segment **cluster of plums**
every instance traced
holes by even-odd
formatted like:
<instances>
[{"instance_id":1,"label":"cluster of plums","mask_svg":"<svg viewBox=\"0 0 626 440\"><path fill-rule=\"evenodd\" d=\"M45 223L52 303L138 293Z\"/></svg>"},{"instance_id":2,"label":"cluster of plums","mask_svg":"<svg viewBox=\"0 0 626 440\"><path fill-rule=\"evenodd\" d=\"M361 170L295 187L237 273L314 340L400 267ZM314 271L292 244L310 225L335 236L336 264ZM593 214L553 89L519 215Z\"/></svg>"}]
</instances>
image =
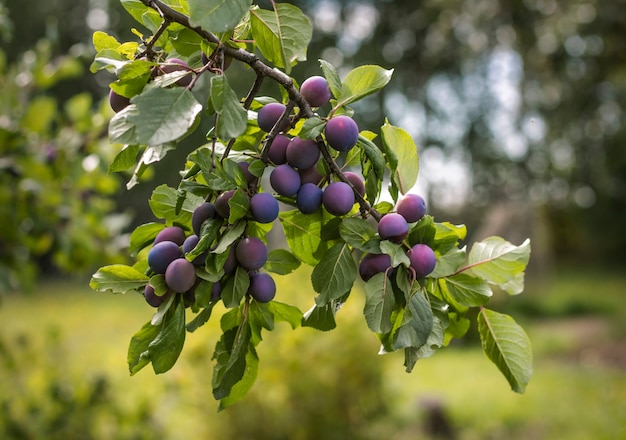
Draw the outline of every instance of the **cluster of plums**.
<instances>
[{"instance_id":1,"label":"cluster of plums","mask_svg":"<svg viewBox=\"0 0 626 440\"><path fill-rule=\"evenodd\" d=\"M159 296L150 284L146 285L144 295L150 305L157 307L174 293L184 294L186 305L195 302L194 291L197 284L196 266L205 266L208 251L189 261L186 257L199 243L202 224L209 219L218 217L227 218L224 214L224 208L228 203L218 197L215 204L206 202L196 208L192 215L192 226L193 234L186 236L184 230L177 226L166 227L157 235L147 257L149 268L153 274L163 274L167 290L163 295ZM268 251L264 242L256 237L243 237L230 249L224 265L224 276L220 281L213 284L212 301L220 298L222 286L227 277L232 276L238 265L249 272L250 285L247 293L257 301L265 303L273 299L276 292L275 282L269 274L259 271L265 264L268 258ZM276 204L276 216L278 212L277 202L270 194L260 193L269 196ZM252 197L252 201L260 199Z\"/></svg>"},{"instance_id":2,"label":"cluster of plums","mask_svg":"<svg viewBox=\"0 0 626 440\"><path fill-rule=\"evenodd\" d=\"M270 175L270 183L274 191L281 196L295 198L296 207L304 214L314 213L323 205L330 214L340 216L349 213L355 202L354 188L362 197L366 193L363 177L351 172L344 173L350 184L343 181L332 182L321 189L320 184L323 178L316 167L322 153L316 140L301 138L297 136L291 138L284 134L284 129L288 127L289 119L285 117L285 124L278 129L282 132L276 135L269 146L268 159L275 166ZM359 130L355 121L347 115L337 115L327 121L324 130L324 139L329 146L340 152L347 152L355 146L358 140ZM325 78L318 76L313 76L304 81L300 90L302 95L312 107L322 106L329 101L331 93ZM257 124L264 132L270 132L279 121L286 109L286 105L276 102L265 104L258 112Z\"/></svg>"},{"instance_id":3,"label":"cluster of plums","mask_svg":"<svg viewBox=\"0 0 626 440\"><path fill-rule=\"evenodd\" d=\"M377 231L381 240L388 240L395 243L402 243L409 233L409 224L419 221L426 213L426 205L424 199L416 194L406 194L396 203L395 212L386 213L378 223ZM436 257L434 252L427 244L415 244L406 252L410 262L410 267L415 273L416 278L424 278L434 270L436 263ZM363 256L359 266L359 272L362 279L366 282L376 274L386 272L390 275L392 267L390 255L384 254L378 254L368 253Z\"/></svg>"}]
</instances>

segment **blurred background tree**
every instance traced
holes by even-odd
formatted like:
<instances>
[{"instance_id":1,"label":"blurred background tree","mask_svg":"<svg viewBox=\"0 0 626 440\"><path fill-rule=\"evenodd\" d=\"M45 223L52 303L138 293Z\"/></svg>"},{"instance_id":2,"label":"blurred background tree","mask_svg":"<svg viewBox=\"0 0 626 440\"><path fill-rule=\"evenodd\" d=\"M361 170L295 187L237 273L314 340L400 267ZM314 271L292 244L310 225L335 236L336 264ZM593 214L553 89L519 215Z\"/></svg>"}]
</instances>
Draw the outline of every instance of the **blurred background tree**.
<instances>
[{"instance_id":1,"label":"blurred background tree","mask_svg":"<svg viewBox=\"0 0 626 440\"><path fill-rule=\"evenodd\" d=\"M624 1L491 0L462 2L454 5L438 0L415 3L409 0L377 1L294 1L313 19L315 32L308 59L324 58L343 72L359 64L372 63L395 69L393 81L384 91L359 103L357 114L363 124L382 124L383 113L412 134L419 145L422 163L418 191L427 194L432 211L469 225L475 239L497 232L518 243L526 236L534 237L533 263L545 269L556 256L560 260L592 257L595 261L623 262L626 239L620 229L626 218L626 129L624 109L626 105L626 54ZM67 0L48 2L27 0L10 4L3 33L7 63L16 62L26 53L42 57L33 47L44 37L52 54L75 54L71 59L85 67L91 55L90 39L93 31L104 30L125 39L134 25L118 0L94 0L80 4ZM109 77L84 73L50 87L45 92L61 104L77 90L88 91L95 103L106 94ZM121 204L137 206L135 216L144 220L149 214L147 204L148 184L121 195ZM316 62L297 65L293 75L299 79L321 72ZM168 162L184 160L184 149L161 164L159 174L168 169Z\"/></svg>"}]
</instances>

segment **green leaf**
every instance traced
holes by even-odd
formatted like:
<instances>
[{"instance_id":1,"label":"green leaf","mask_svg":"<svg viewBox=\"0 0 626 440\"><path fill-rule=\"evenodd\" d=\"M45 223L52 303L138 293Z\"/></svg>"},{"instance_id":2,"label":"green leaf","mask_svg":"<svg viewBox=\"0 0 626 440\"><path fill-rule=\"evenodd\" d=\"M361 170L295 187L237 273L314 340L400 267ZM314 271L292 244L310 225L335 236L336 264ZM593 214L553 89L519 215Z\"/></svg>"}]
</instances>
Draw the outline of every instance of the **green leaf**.
<instances>
[{"instance_id":1,"label":"green leaf","mask_svg":"<svg viewBox=\"0 0 626 440\"><path fill-rule=\"evenodd\" d=\"M158 23L160 19L158 12L142 3L141 0L121 0L122 5L137 22L147 27L152 32L156 31L156 27L153 26L152 23Z\"/></svg>"},{"instance_id":2,"label":"green leaf","mask_svg":"<svg viewBox=\"0 0 626 440\"><path fill-rule=\"evenodd\" d=\"M273 313L275 321L281 321L286 322L294 329L300 326L303 316L302 312L297 307L287 304L273 300L268 304L269 310Z\"/></svg>"},{"instance_id":3,"label":"green leaf","mask_svg":"<svg viewBox=\"0 0 626 440\"><path fill-rule=\"evenodd\" d=\"M433 223L435 228L435 234L432 240L431 246L434 251L442 255L453 249L457 248L459 241L465 239L467 230L465 225L455 225L448 222L441 223Z\"/></svg>"},{"instance_id":4,"label":"green leaf","mask_svg":"<svg viewBox=\"0 0 626 440\"><path fill-rule=\"evenodd\" d=\"M367 253L380 253L380 240L377 236L377 231L366 219L347 217L342 219L339 229L341 237L344 241L354 248Z\"/></svg>"},{"instance_id":5,"label":"green leaf","mask_svg":"<svg viewBox=\"0 0 626 440\"><path fill-rule=\"evenodd\" d=\"M409 347L418 348L425 344L433 328L433 314L430 305L424 295L420 290L412 294L405 307L401 325L395 332L393 336L393 349L396 350Z\"/></svg>"},{"instance_id":6,"label":"green leaf","mask_svg":"<svg viewBox=\"0 0 626 440\"><path fill-rule=\"evenodd\" d=\"M491 237L473 245L468 258L468 264L473 274L501 287L510 294L518 294L522 292L523 288L523 273L529 260L530 254L530 242L528 239L519 246L514 245L505 240L500 237Z\"/></svg>"},{"instance_id":7,"label":"green leaf","mask_svg":"<svg viewBox=\"0 0 626 440\"><path fill-rule=\"evenodd\" d=\"M306 60L307 49L312 36L312 25L309 19L295 6L285 3L274 3L274 11L255 8L250 11L251 27L253 37L257 46L265 58L279 68L284 68L287 74L291 72L291 67L298 61Z\"/></svg>"},{"instance_id":8,"label":"green leaf","mask_svg":"<svg viewBox=\"0 0 626 440\"><path fill-rule=\"evenodd\" d=\"M109 166L108 171L109 173L125 171L135 166L137 162L137 156L139 149L139 145L126 145L116 156Z\"/></svg>"},{"instance_id":9,"label":"green leaf","mask_svg":"<svg viewBox=\"0 0 626 440\"><path fill-rule=\"evenodd\" d=\"M350 291L357 275L357 267L352 255L352 251L347 243L339 242L326 252L318 264L313 270L311 277L313 288L320 294L316 299L316 303L321 306L328 304L331 301L341 297Z\"/></svg>"},{"instance_id":10,"label":"green leaf","mask_svg":"<svg viewBox=\"0 0 626 440\"><path fill-rule=\"evenodd\" d=\"M131 233L130 238L129 252L133 257L141 250L153 242L156 236L161 230L165 228L165 225L161 223L151 222L139 226Z\"/></svg>"},{"instance_id":11,"label":"green leaf","mask_svg":"<svg viewBox=\"0 0 626 440\"><path fill-rule=\"evenodd\" d=\"M189 20L191 25L195 27L200 27L212 33L220 33L233 30L245 16L251 4L251 0L189 0Z\"/></svg>"},{"instance_id":12,"label":"green leaf","mask_svg":"<svg viewBox=\"0 0 626 440\"><path fill-rule=\"evenodd\" d=\"M149 201L149 205L154 215L158 218L164 218L170 224L176 223L183 224L190 224L192 214L196 207L203 203L204 199L192 193L187 192L181 207L177 209L179 200L177 190L164 184L157 187L153 192Z\"/></svg>"},{"instance_id":13,"label":"green leaf","mask_svg":"<svg viewBox=\"0 0 626 440\"><path fill-rule=\"evenodd\" d=\"M182 299L175 302L174 307L170 307L163 320L159 334L149 345L148 349L154 372L158 374L164 373L172 368L176 362L183 348L185 339L185 307Z\"/></svg>"},{"instance_id":14,"label":"green leaf","mask_svg":"<svg viewBox=\"0 0 626 440\"><path fill-rule=\"evenodd\" d=\"M228 396L233 388L245 375L247 366L246 355L250 349L253 349L250 344L251 333L249 324L246 320L237 326L224 332L221 337L216 346L213 357L216 361L212 382L213 388L213 394L216 400L220 400Z\"/></svg>"},{"instance_id":15,"label":"green leaf","mask_svg":"<svg viewBox=\"0 0 626 440\"><path fill-rule=\"evenodd\" d=\"M199 313L198 313L196 317L186 325L186 330L191 333L193 332L206 323L210 319L214 305L216 303L211 303L206 307Z\"/></svg>"},{"instance_id":16,"label":"green leaf","mask_svg":"<svg viewBox=\"0 0 626 440\"><path fill-rule=\"evenodd\" d=\"M357 145L362 149L367 159L371 162L373 171L378 178L382 180L385 175L385 168L386 170L385 159L383 153L379 147L375 143L368 139L364 136L360 134L357 141Z\"/></svg>"},{"instance_id":17,"label":"green leaf","mask_svg":"<svg viewBox=\"0 0 626 440\"><path fill-rule=\"evenodd\" d=\"M211 252L218 254L223 254L230 248L233 243L241 237L246 227L246 222L238 222L229 229L224 234L219 241L218 245Z\"/></svg>"},{"instance_id":18,"label":"green leaf","mask_svg":"<svg viewBox=\"0 0 626 440\"><path fill-rule=\"evenodd\" d=\"M492 295L492 291L487 282L477 277L464 273L460 273L455 275L443 278L449 297L455 302L462 305L471 307L484 305Z\"/></svg>"},{"instance_id":19,"label":"green leaf","mask_svg":"<svg viewBox=\"0 0 626 440\"><path fill-rule=\"evenodd\" d=\"M235 404L243 399L252 387L258 375L259 358L254 347L250 345L245 355L245 368L241 379L232 386L228 395L220 400L218 407L218 412Z\"/></svg>"},{"instance_id":20,"label":"green leaf","mask_svg":"<svg viewBox=\"0 0 626 440\"><path fill-rule=\"evenodd\" d=\"M221 293L223 303L225 307L230 308L237 307L245 295L249 287L250 281L248 271L239 265L235 272L226 282Z\"/></svg>"},{"instance_id":21,"label":"green leaf","mask_svg":"<svg viewBox=\"0 0 626 440\"><path fill-rule=\"evenodd\" d=\"M334 93L338 100L337 107L341 107L361 99L382 89L390 80L394 69L388 70L376 65L362 65L350 71L346 76L341 87L341 91L338 96Z\"/></svg>"},{"instance_id":22,"label":"green leaf","mask_svg":"<svg viewBox=\"0 0 626 440\"><path fill-rule=\"evenodd\" d=\"M381 130L382 134L383 143L391 171L392 184L404 195L414 186L417 179L419 166L417 147L408 132L401 128L393 126L386 121Z\"/></svg>"},{"instance_id":23,"label":"green leaf","mask_svg":"<svg viewBox=\"0 0 626 440\"><path fill-rule=\"evenodd\" d=\"M133 375L150 363L150 358L148 348L151 343L160 333L162 325L154 326L151 322L147 322L139 331L132 336L128 349L127 360L129 367L130 374Z\"/></svg>"},{"instance_id":24,"label":"green leaf","mask_svg":"<svg viewBox=\"0 0 626 440\"><path fill-rule=\"evenodd\" d=\"M269 253L267 262L264 266L265 270L281 275L286 275L297 269L301 263L292 253L285 249L275 249Z\"/></svg>"},{"instance_id":25,"label":"green leaf","mask_svg":"<svg viewBox=\"0 0 626 440\"><path fill-rule=\"evenodd\" d=\"M247 113L240 102L236 94L229 85L225 75L216 75L211 78L211 101L215 111L221 116L217 125L217 135L220 140L227 141L236 138L245 132L247 125Z\"/></svg>"},{"instance_id":26,"label":"green leaf","mask_svg":"<svg viewBox=\"0 0 626 440\"><path fill-rule=\"evenodd\" d=\"M130 266L119 264L115 264L102 267L92 276L89 285L93 290L104 292L109 291L118 294L122 294L137 289L146 285L149 280L149 277Z\"/></svg>"},{"instance_id":27,"label":"green leaf","mask_svg":"<svg viewBox=\"0 0 626 440\"><path fill-rule=\"evenodd\" d=\"M323 331L328 331L336 328L335 315L336 308L332 302L323 306L313 305L303 316L301 325L304 327L311 327Z\"/></svg>"},{"instance_id":28,"label":"green leaf","mask_svg":"<svg viewBox=\"0 0 626 440\"><path fill-rule=\"evenodd\" d=\"M97 52L107 49L113 49L113 50L117 49L120 45L119 41L115 38L102 31L96 31L93 35L92 39L94 47Z\"/></svg>"},{"instance_id":29,"label":"green leaf","mask_svg":"<svg viewBox=\"0 0 626 440\"><path fill-rule=\"evenodd\" d=\"M391 316L396 304L391 282L385 273L380 273L373 276L364 286L365 294L364 316L370 330L376 333L387 333L391 331L392 327Z\"/></svg>"},{"instance_id":30,"label":"green leaf","mask_svg":"<svg viewBox=\"0 0 626 440\"><path fill-rule=\"evenodd\" d=\"M450 276L457 272L465 260L466 256L465 249L453 248L448 252L438 258L435 268L429 277L436 278L440 278Z\"/></svg>"},{"instance_id":31,"label":"green leaf","mask_svg":"<svg viewBox=\"0 0 626 440\"><path fill-rule=\"evenodd\" d=\"M279 215L279 219L283 227L288 245L293 254L301 261L312 266L317 265L321 257L328 248L331 243L322 240L322 228L324 216L323 210L319 210L315 213L311 214L303 214L298 210L283 211Z\"/></svg>"},{"instance_id":32,"label":"green leaf","mask_svg":"<svg viewBox=\"0 0 626 440\"><path fill-rule=\"evenodd\" d=\"M380 242L380 248L382 252L390 256L392 266L397 267L398 265L403 264L408 267L410 265L410 261L403 246L400 244L394 243L388 240L384 240Z\"/></svg>"},{"instance_id":33,"label":"green leaf","mask_svg":"<svg viewBox=\"0 0 626 440\"><path fill-rule=\"evenodd\" d=\"M297 136L302 139L307 139L314 140L323 132L326 122L318 117L314 116L315 117L308 118L304 123Z\"/></svg>"},{"instance_id":34,"label":"green leaf","mask_svg":"<svg viewBox=\"0 0 626 440\"><path fill-rule=\"evenodd\" d=\"M335 68L331 64L321 58L319 61L323 74L327 81L330 89L333 96L338 97L341 93L342 84L339 76Z\"/></svg>"},{"instance_id":35,"label":"green leaf","mask_svg":"<svg viewBox=\"0 0 626 440\"><path fill-rule=\"evenodd\" d=\"M483 349L488 358L498 367L509 383L513 391L520 393L524 392L532 374L532 364L533 358L530 340L525 332L510 316L483 308L478 315L478 328Z\"/></svg>"},{"instance_id":36,"label":"green leaf","mask_svg":"<svg viewBox=\"0 0 626 440\"><path fill-rule=\"evenodd\" d=\"M197 116L202 109L202 105L198 103L192 94L188 89L181 87L167 88L153 87L146 90L131 100L138 110L128 115L128 122L135 126L136 143L148 145L159 145L178 140L184 136L193 125Z\"/></svg>"},{"instance_id":37,"label":"green leaf","mask_svg":"<svg viewBox=\"0 0 626 440\"><path fill-rule=\"evenodd\" d=\"M138 110L135 105L131 104L116 114L109 122L108 131L109 140L111 143L130 144L137 144L136 128L134 124L129 121L132 115L138 114Z\"/></svg>"},{"instance_id":38,"label":"green leaf","mask_svg":"<svg viewBox=\"0 0 626 440\"><path fill-rule=\"evenodd\" d=\"M250 200L246 193L240 187L233 195L228 202L230 208L230 212L228 221L230 224L234 224L239 220L247 216L249 211L249 206Z\"/></svg>"}]
</instances>

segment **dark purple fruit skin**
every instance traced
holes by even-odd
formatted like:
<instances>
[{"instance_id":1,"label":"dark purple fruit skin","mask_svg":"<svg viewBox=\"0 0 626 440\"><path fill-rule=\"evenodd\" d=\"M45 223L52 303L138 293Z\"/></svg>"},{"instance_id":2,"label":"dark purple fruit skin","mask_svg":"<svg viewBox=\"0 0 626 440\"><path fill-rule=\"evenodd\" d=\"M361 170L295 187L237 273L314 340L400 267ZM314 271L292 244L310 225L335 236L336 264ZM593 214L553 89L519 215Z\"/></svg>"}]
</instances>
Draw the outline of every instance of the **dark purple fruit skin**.
<instances>
[{"instance_id":1,"label":"dark purple fruit skin","mask_svg":"<svg viewBox=\"0 0 626 440\"><path fill-rule=\"evenodd\" d=\"M170 58L165 61L165 64L161 65L160 68L164 73L171 73L179 71L186 71L191 72L190 68L186 62L177 58ZM192 82L192 77L191 73L177 80L176 83L178 85L184 87L188 86Z\"/></svg>"},{"instance_id":2,"label":"dark purple fruit skin","mask_svg":"<svg viewBox=\"0 0 626 440\"><path fill-rule=\"evenodd\" d=\"M242 162L238 162L239 167L241 168L248 184L255 178L250 172L249 169L250 163L245 161L240 161Z\"/></svg>"},{"instance_id":3,"label":"dark purple fruit skin","mask_svg":"<svg viewBox=\"0 0 626 440\"><path fill-rule=\"evenodd\" d=\"M193 264L184 258L180 258L171 262L168 266L165 273L165 282L170 289L175 292L182 293L187 291L192 288L196 280L195 268Z\"/></svg>"},{"instance_id":4,"label":"dark purple fruit skin","mask_svg":"<svg viewBox=\"0 0 626 440\"><path fill-rule=\"evenodd\" d=\"M382 217L378 224L378 232L382 240L389 240L396 243L402 242L409 232L408 224L404 217L399 214L393 213L388 213Z\"/></svg>"},{"instance_id":5,"label":"dark purple fruit skin","mask_svg":"<svg viewBox=\"0 0 626 440\"><path fill-rule=\"evenodd\" d=\"M305 80L301 85L300 92L311 107L319 107L325 105L330 100L331 92L326 79L320 76L312 76Z\"/></svg>"},{"instance_id":6,"label":"dark purple fruit skin","mask_svg":"<svg viewBox=\"0 0 626 440\"><path fill-rule=\"evenodd\" d=\"M153 287L149 284L146 284L144 291L144 297L147 303L153 307L159 307L167 299L168 299L171 293L169 292L161 296L156 295Z\"/></svg>"},{"instance_id":7,"label":"dark purple fruit skin","mask_svg":"<svg viewBox=\"0 0 626 440\"><path fill-rule=\"evenodd\" d=\"M333 182L324 189L322 201L324 206L328 212L334 215L339 216L347 214L352 208L355 202L355 198L353 190L351 189L349 185L343 182Z\"/></svg>"},{"instance_id":8,"label":"dark purple fruit skin","mask_svg":"<svg viewBox=\"0 0 626 440\"><path fill-rule=\"evenodd\" d=\"M215 207L218 215L219 215L223 218L228 219L230 215L230 207L228 203L233 196L236 190L230 190L222 193L216 198L215 203Z\"/></svg>"},{"instance_id":9,"label":"dark purple fruit skin","mask_svg":"<svg viewBox=\"0 0 626 440\"><path fill-rule=\"evenodd\" d=\"M300 176L297 171L287 164L283 164L276 167L270 174L270 183L273 189L279 194L288 197L294 196L298 191L301 185L301 181Z\"/></svg>"},{"instance_id":10,"label":"dark purple fruit skin","mask_svg":"<svg viewBox=\"0 0 626 440\"><path fill-rule=\"evenodd\" d=\"M130 98L128 98L118 94L112 90L110 90L109 95L109 102L111 107L116 113L122 110L127 107L130 103Z\"/></svg>"},{"instance_id":11,"label":"dark purple fruit skin","mask_svg":"<svg viewBox=\"0 0 626 440\"><path fill-rule=\"evenodd\" d=\"M290 138L282 134L278 134L274 139L270 147L268 157L272 164L279 165L287 163L286 152L287 147L291 141Z\"/></svg>"},{"instance_id":12,"label":"dark purple fruit skin","mask_svg":"<svg viewBox=\"0 0 626 440\"><path fill-rule=\"evenodd\" d=\"M157 235L154 240L154 244L165 241L170 241L175 243L180 246L185 240L185 234L182 228L175 226L167 227L161 230Z\"/></svg>"},{"instance_id":13,"label":"dark purple fruit skin","mask_svg":"<svg viewBox=\"0 0 626 440\"><path fill-rule=\"evenodd\" d=\"M258 270L266 263L268 256L267 248L263 241L255 237L247 237L241 240L240 240L236 247L235 253L238 263L247 270Z\"/></svg>"},{"instance_id":14,"label":"dark purple fruit skin","mask_svg":"<svg viewBox=\"0 0 626 440\"><path fill-rule=\"evenodd\" d=\"M272 277L266 273L255 273L250 276L250 283L248 292L252 298L261 303L268 303L275 297L276 289L276 285Z\"/></svg>"},{"instance_id":15,"label":"dark purple fruit skin","mask_svg":"<svg viewBox=\"0 0 626 440\"><path fill-rule=\"evenodd\" d=\"M186 238L182 245L183 253L185 255L190 252L195 248L198 243L200 239L197 235L193 234ZM202 266L205 264L207 256L208 256L208 252L205 252L193 259L192 263L197 266Z\"/></svg>"},{"instance_id":16,"label":"dark purple fruit skin","mask_svg":"<svg viewBox=\"0 0 626 440\"><path fill-rule=\"evenodd\" d=\"M328 121L325 127L325 135L328 145L338 151L342 152L349 151L357 142L359 131L357 124L352 118L344 115L340 115L332 118Z\"/></svg>"},{"instance_id":17,"label":"dark purple fruit skin","mask_svg":"<svg viewBox=\"0 0 626 440\"><path fill-rule=\"evenodd\" d=\"M150 251L149 251L147 260L150 267L156 274L164 274L167 268L173 261L182 257L182 252L180 248L176 243L169 241L163 241L154 245Z\"/></svg>"},{"instance_id":18,"label":"dark purple fruit skin","mask_svg":"<svg viewBox=\"0 0 626 440\"><path fill-rule=\"evenodd\" d=\"M434 251L428 246L424 244L416 244L407 252L410 262L410 266L415 272L417 278L422 278L428 275L434 270L436 263L436 257Z\"/></svg>"},{"instance_id":19,"label":"dark purple fruit skin","mask_svg":"<svg viewBox=\"0 0 626 440\"><path fill-rule=\"evenodd\" d=\"M362 279L366 282L370 279L376 274L384 272L391 267L391 259L389 255L385 254L366 254L361 261L359 268L359 273Z\"/></svg>"},{"instance_id":20,"label":"dark purple fruit skin","mask_svg":"<svg viewBox=\"0 0 626 440\"><path fill-rule=\"evenodd\" d=\"M254 220L260 223L271 223L278 217L279 209L279 205L276 199L270 193L257 193L251 198L250 205L250 209Z\"/></svg>"},{"instance_id":21,"label":"dark purple fruit skin","mask_svg":"<svg viewBox=\"0 0 626 440\"><path fill-rule=\"evenodd\" d=\"M322 181L323 175L318 171L317 166L313 166L310 168L297 170L301 178L301 184L310 183L317 185Z\"/></svg>"},{"instance_id":22,"label":"dark purple fruit skin","mask_svg":"<svg viewBox=\"0 0 626 440\"><path fill-rule=\"evenodd\" d=\"M426 213L426 202L422 197L416 194L406 194L396 203L396 212L404 217L408 223L418 222Z\"/></svg>"},{"instance_id":23,"label":"dark purple fruit skin","mask_svg":"<svg viewBox=\"0 0 626 440\"><path fill-rule=\"evenodd\" d=\"M230 247L229 254L225 262L223 267L225 275L226 274L230 274L235 271L235 270L237 266L237 262L235 253L235 249L234 247Z\"/></svg>"},{"instance_id":24,"label":"dark purple fruit skin","mask_svg":"<svg viewBox=\"0 0 626 440\"><path fill-rule=\"evenodd\" d=\"M218 301L221 297L221 285L219 281L213 284L211 292L211 302Z\"/></svg>"},{"instance_id":25,"label":"dark purple fruit skin","mask_svg":"<svg viewBox=\"0 0 626 440\"><path fill-rule=\"evenodd\" d=\"M204 221L210 218L214 218L217 214L216 210L215 205L209 202L206 202L196 208L192 214L192 227L194 234L200 236L201 228Z\"/></svg>"},{"instance_id":26,"label":"dark purple fruit skin","mask_svg":"<svg viewBox=\"0 0 626 440\"><path fill-rule=\"evenodd\" d=\"M319 210L322 204L323 190L313 183L304 183L301 187L296 196L296 205L302 214L310 214Z\"/></svg>"},{"instance_id":27,"label":"dark purple fruit skin","mask_svg":"<svg viewBox=\"0 0 626 440\"><path fill-rule=\"evenodd\" d=\"M259 109L257 118L258 126L264 131L269 133L280 117L285 110L286 106L280 103L275 102L273 103L269 103L265 105L260 109Z\"/></svg>"},{"instance_id":28,"label":"dark purple fruit skin","mask_svg":"<svg viewBox=\"0 0 626 440\"><path fill-rule=\"evenodd\" d=\"M344 175L347 179L353 186L356 191L363 197L365 196L365 184L363 178L359 175L355 173L351 172L347 171L349 172L344 172Z\"/></svg>"},{"instance_id":29,"label":"dark purple fruit skin","mask_svg":"<svg viewBox=\"0 0 626 440\"><path fill-rule=\"evenodd\" d=\"M317 144L314 140L306 139L302 139L298 137L294 137L291 141L286 150L286 158L288 164L295 168L302 169L306 169L310 168L316 164L320 156L320 150Z\"/></svg>"}]
</instances>

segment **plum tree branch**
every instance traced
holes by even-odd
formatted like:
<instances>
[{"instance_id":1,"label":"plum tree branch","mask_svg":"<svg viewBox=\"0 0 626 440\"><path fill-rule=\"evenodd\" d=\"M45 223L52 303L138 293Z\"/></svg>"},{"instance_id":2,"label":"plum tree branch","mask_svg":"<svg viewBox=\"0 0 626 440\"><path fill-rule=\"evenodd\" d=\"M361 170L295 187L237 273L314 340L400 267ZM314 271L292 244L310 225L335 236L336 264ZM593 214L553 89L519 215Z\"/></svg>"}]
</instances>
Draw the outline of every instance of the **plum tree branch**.
<instances>
[{"instance_id":1,"label":"plum tree branch","mask_svg":"<svg viewBox=\"0 0 626 440\"><path fill-rule=\"evenodd\" d=\"M260 87L264 78L270 78L284 88L289 97L288 110L295 106L299 108L298 118L309 118L315 115L310 106L296 87L290 77L280 70L272 68L261 61L258 56L241 48L237 48L224 43L214 34L200 27L191 25L189 17L175 10L160 0L140 0L143 4L157 11L166 20L180 24L193 31L210 43L221 46L224 54L249 65L256 72L257 77L244 103L244 108L248 109ZM323 156L331 170L339 179L350 186L360 207L361 214L365 217L368 213L378 221L381 219L382 215L370 205L345 176L332 157L326 145L321 138L317 140ZM262 160L267 161L268 148L278 132L277 125L269 134L262 152ZM278 122L282 122L286 117L284 113ZM228 144L227 153L232 145Z\"/></svg>"}]
</instances>

